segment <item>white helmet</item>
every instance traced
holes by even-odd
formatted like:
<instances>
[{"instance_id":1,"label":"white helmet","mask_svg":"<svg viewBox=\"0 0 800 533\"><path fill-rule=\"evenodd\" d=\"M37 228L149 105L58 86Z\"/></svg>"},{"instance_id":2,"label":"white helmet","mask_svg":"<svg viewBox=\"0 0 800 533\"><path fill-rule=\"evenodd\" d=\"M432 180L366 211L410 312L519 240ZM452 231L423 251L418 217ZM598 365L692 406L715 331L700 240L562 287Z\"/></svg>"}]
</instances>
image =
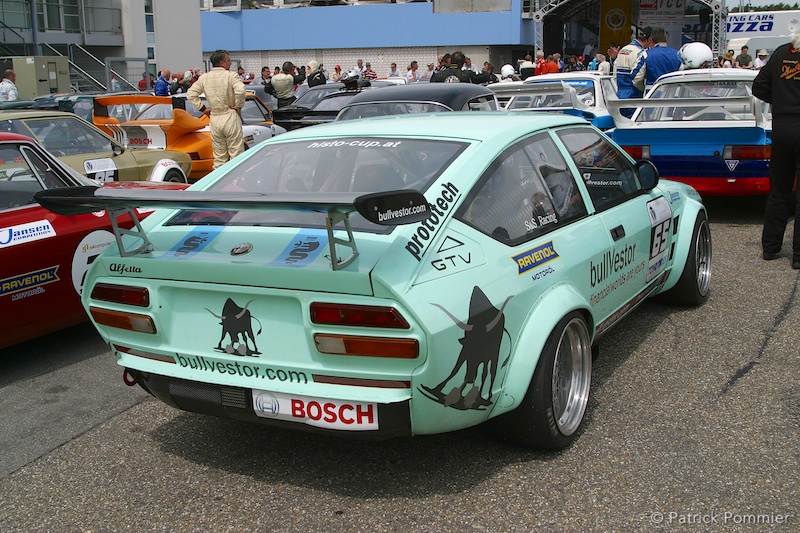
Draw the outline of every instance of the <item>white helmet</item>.
<instances>
[{"instance_id":1,"label":"white helmet","mask_svg":"<svg viewBox=\"0 0 800 533\"><path fill-rule=\"evenodd\" d=\"M340 81L344 83L351 82L359 82L362 77L358 70L353 69L349 69Z\"/></svg>"},{"instance_id":2,"label":"white helmet","mask_svg":"<svg viewBox=\"0 0 800 533\"><path fill-rule=\"evenodd\" d=\"M685 68L690 69L701 68L708 62L712 62L714 59L713 52L709 46L701 42L691 42L682 46L679 52L679 56Z\"/></svg>"},{"instance_id":3,"label":"white helmet","mask_svg":"<svg viewBox=\"0 0 800 533\"><path fill-rule=\"evenodd\" d=\"M508 64L505 65L501 67L501 74L502 78L507 78L511 77L515 75L515 71L512 65Z\"/></svg>"}]
</instances>

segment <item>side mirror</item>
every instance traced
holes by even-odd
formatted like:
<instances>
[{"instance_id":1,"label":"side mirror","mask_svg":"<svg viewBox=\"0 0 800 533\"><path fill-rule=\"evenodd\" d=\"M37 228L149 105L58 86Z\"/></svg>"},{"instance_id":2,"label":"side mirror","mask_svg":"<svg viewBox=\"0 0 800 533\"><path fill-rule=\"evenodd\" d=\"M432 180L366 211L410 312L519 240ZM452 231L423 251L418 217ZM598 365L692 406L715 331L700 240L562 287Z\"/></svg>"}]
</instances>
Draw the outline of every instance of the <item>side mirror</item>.
<instances>
[{"instance_id":1,"label":"side mirror","mask_svg":"<svg viewBox=\"0 0 800 533\"><path fill-rule=\"evenodd\" d=\"M122 146L118 144L114 143L112 143L112 150L115 156L119 156L125 152L125 148Z\"/></svg>"},{"instance_id":2,"label":"side mirror","mask_svg":"<svg viewBox=\"0 0 800 533\"><path fill-rule=\"evenodd\" d=\"M657 186L659 179L659 174L655 165L649 160L641 160L636 163L637 173L643 190L649 191Z\"/></svg>"}]
</instances>

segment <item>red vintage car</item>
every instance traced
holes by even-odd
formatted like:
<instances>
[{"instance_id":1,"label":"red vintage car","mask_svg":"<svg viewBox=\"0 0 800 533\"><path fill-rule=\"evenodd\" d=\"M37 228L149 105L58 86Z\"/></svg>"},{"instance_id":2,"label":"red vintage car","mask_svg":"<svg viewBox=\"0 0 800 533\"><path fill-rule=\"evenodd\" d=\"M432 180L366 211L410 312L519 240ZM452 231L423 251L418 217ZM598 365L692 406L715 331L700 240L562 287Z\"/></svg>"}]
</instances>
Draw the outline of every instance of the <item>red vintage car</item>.
<instances>
[{"instance_id":1,"label":"red vintage car","mask_svg":"<svg viewBox=\"0 0 800 533\"><path fill-rule=\"evenodd\" d=\"M104 211L80 215L58 215L41 207L34 199L34 194L40 190L97 184L66 166L29 138L16 134L0 133L0 317L0 349L8 346L82 322L88 318L79 300L84 276L89 266L102 251L114 242L110 219ZM183 188L187 185L143 182L116 182L107 186L129 188ZM131 227L132 223L128 214L117 218L120 226Z\"/></svg>"}]
</instances>

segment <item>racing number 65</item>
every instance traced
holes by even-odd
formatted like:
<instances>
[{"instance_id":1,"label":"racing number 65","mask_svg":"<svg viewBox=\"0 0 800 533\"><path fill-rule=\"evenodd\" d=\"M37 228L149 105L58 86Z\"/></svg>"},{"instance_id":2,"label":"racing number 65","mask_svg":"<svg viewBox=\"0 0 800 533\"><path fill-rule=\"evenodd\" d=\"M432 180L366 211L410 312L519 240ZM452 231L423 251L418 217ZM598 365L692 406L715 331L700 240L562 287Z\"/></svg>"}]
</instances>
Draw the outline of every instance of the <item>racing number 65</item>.
<instances>
[{"instance_id":1,"label":"racing number 65","mask_svg":"<svg viewBox=\"0 0 800 533\"><path fill-rule=\"evenodd\" d=\"M669 238L670 224L671 220L669 218L652 228L652 240L651 238L652 245L650 257L654 258L663 253L666 248Z\"/></svg>"}]
</instances>

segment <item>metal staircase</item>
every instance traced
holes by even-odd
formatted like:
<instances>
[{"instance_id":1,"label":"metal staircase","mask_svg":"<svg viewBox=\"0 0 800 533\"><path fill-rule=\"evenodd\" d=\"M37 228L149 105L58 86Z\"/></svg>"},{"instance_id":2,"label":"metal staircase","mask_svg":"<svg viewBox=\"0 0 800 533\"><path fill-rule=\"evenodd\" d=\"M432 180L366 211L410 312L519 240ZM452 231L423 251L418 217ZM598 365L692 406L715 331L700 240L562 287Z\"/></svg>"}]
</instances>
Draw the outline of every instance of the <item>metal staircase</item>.
<instances>
[{"instance_id":1,"label":"metal staircase","mask_svg":"<svg viewBox=\"0 0 800 533\"><path fill-rule=\"evenodd\" d=\"M65 56L69 58L70 72L70 84L74 92L103 91L109 91L105 77L105 63L81 45L75 44L61 46L66 49L66 54L56 47L49 44L42 44L52 55ZM124 90L137 90L137 86L129 81L120 73L112 69L111 73L119 80Z\"/></svg>"}]
</instances>

